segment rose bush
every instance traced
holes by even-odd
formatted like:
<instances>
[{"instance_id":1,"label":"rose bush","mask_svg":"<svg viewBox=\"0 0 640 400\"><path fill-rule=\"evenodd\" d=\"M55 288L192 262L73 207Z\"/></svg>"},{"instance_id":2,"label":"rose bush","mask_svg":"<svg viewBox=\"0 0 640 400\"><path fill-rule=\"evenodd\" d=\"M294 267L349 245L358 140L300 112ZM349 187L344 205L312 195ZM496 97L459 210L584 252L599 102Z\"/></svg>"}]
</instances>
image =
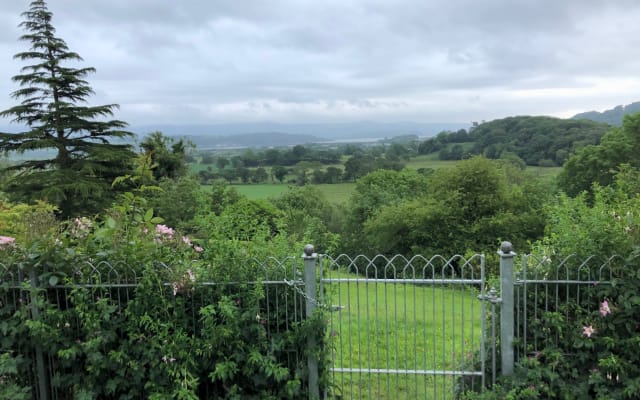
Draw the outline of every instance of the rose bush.
<instances>
[{"instance_id":1,"label":"rose bush","mask_svg":"<svg viewBox=\"0 0 640 400\"><path fill-rule=\"evenodd\" d=\"M637 185L637 177L622 170L614 186L606 188L594 187L592 198L582 194L574 199L562 195L549 211L550 218L544 239L532 247L540 262L534 270L539 276L554 280L560 264L567 273L558 279L586 280L592 283L577 285L548 283L542 291L536 293L530 292L526 300L528 309L541 311L527 314L525 322L530 336L527 346L521 341L515 341L516 353L522 355L515 368L514 375L500 379L497 385L483 393L468 392L460 395L464 399L627 399L640 398L640 294L640 198L637 190L629 190ZM592 268L585 268L583 262L592 259ZM603 259L604 264L594 262Z\"/></svg>"},{"instance_id":2,"label":"rose bush","mask_svg":"<svg viewBox=\"0 0 640 400\"><path fill-rule=\"evenodd\" d=\"M304 299L286 285L272 287L259 283L265 279L280 281L294 276L297 261L280 262L303 247L270 230L261 230L258 220L251 242L219 234L223 227L210 225L208 230L199 229L197 238L182 234L162 221L138 194L128 193L110 211L96 217L81 217L62 223L56 221L50 209L37 210L4 205L15 214L2 213L7 235L0 238L2 261L0 272L0 320L2 365L12 366L6 374L0 367L0 393L24 393L32 383L36 365L29 357L42 350L45 366L50 372L48 383L60 399L105 399L298 398L306 396L306 354L313 352L323 359L324 319L322 315L304 316ZM317 335L318 349L306 349L308 335ZM320 382L326 384L325 368Z\"/></svg>"}]
</instances>

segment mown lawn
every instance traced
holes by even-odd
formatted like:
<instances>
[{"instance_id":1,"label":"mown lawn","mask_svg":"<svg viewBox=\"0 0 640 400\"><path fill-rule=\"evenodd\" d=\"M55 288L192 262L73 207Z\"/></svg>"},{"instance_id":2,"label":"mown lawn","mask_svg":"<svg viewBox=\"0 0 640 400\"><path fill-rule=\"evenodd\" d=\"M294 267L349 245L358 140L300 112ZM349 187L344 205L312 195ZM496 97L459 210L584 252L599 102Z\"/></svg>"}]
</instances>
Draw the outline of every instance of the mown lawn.
<instances>
[{"instance_id":1,"label":"mown lawn","mask_svg":"<svg viewBox=\"0 0 640 400\"><path fill-rule=\"evenodd\" d=\"M288 188L291 186L287 184L234 184L230 186L237 190L241 194L252 200L260 199L264 199L272 197L276 197L290 189Z\"/></svg>"},{"instance_id":2,"label":"mown lawn","mask_svg":"<svg viewBox=\"0 0 640 400\"><path fill-rule=\"evenodd\" d=\"M442 286L420 286L413 284L379 283L361 281L348 283L324 283L332 304L343 308L339 311L331 313L329 330L334 348L333 366L337 368L394 370L394 373L361 372L336 372L332 374L334 393L344 399L446 399L453 398L455 378L442 374L425 374L401 371L406 369L417 371L423 370L440 371L460 370L465 361L471 360L473 354L479 350L481 341L481 303L477 298L477 289L460 285ZM354 278L359 276L333 271L328 278L347 277Z\"/></svg>"},{"instance_id":3,"label":"mown lawn","mask_svg":"<svg viewBox=\"0 0 640 400\"><path fill-rule=\"evenodd\" d=\"M240 193L251 199L264 199L272 197L276 197L287 191L292 186L288 184L249 184L243 185L235 184L230 186L232 186ZM326 184L312 185L319 189L324 195L327 200L335 204L344 203L347 201L353 192L355 187L355 183L342 183L338 184Z\"/></svg>"}]
</instances>

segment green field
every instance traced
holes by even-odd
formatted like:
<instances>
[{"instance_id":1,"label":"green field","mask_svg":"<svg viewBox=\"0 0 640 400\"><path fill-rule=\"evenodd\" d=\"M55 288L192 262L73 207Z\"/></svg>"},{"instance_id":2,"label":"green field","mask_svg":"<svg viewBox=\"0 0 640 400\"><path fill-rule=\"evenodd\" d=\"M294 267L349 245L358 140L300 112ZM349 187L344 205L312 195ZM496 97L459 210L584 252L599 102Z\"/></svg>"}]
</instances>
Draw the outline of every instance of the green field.
<instances>
[{"instance_id":1,"label":"green field","mask_svg":"<svg viewBox=\"0 0 640 400\"><path fill-rule=\"evenodd\" d=\"M344 307L339 311L331 313L329 330L334 350L333 368L378 370L372 371L333 372L332 377L334 393L344 399L415 399L419 398L446 399L453 398L455 380L443 371L460 370L464 362L470 360L473 354L479 350L481 341L481 302L476 299L476 289L462 286L419 286L411 284L360 282L324 284L334 305ZM329 277L354 278L359 276L332 271ZM436 371L435 375L418 372L406 372L402 370L425 371ZM383 373L379 370L391 370L392 373Z\"/></svg>"},{"instance_id":2,"label":"green field","mask_svg":"<svg viewBox=\"0 0 640 400\"><path fill-rule=\"evenodd\" d=\"M230 186L234 188L240 193L251 199L264 199L278 196L293 187L296 187L288 184L235 184ZM314 185L325 195L326 199L335 204L343 203L347 201L353 192L355 187L355 183L341 183L339 184L326 184Z\"/></svg>"},{"instance_id":3,"label":"green field","mask_svg":"<svg viewBox=\"0 0 640 400\"><path fill-rule=\"evenodd\" d=\"M420 156L412 157L409 162L406 163L406 168L413 169L418 170L416 169L425 168L438 169L443 168L452 167L456 165L458 161L442 161L438 159L432 155L422 155Z\"/></svg>"},{"instance_id":4,"label":"green field","mask_svg":"<svg viewBox=\"0 0 640 400\"><path fill-rule=\"evenodd\" d=\"M234 188L241 194L252 200L269 198L276 197L290 189L290 185L286 184L233 184L229 186Z\"/></svg>"},{"instance_id":5,"label":"green field","mask_svg":"<svg viewBox=\"0 0 640 400\"><path fill-rule=\"evenodd\" d=\"M562 167L545 167L531 166L527 166L525 171L530 171L536 175L544 177L554 177L558 175L562 169Z\"/></svg>"},{"instance_id":6,"label":"green field","mask_svg":"<svg viewBox=\"0 0 640 400\"><path fill-rule=\"evenodd\" d=\"M237 191L252 200L259 199L264 199L276 197L293 187L291 184L267 183L260 184L231 184ZM332 204L343 204L347 202L354 191L355 187L355 183L340 183L338 184L326 184L312 185L319 189ZM406 165L407 168L414 169L426 168L431 169L450 168L456 165L459 161L441 161L433 158L433 155L413 157ZM536 175L547 178L553 178L561 171L562 167L542 167L528 166L526 170L530 171Z\"/></svg>"}]
</instances>

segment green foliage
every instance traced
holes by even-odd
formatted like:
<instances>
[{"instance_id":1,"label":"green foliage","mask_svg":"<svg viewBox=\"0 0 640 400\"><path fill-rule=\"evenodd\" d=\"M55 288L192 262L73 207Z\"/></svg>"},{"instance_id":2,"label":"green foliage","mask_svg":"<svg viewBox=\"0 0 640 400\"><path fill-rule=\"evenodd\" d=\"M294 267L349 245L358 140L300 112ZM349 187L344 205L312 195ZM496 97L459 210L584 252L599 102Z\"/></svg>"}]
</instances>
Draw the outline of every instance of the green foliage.
<instances>
[{"instance_id":1,"label":"green foliage","mask_svg":"<svg viewBox=\"0 0 640 400\"><path fill-rule=\"evenodd\" d=\"M579 399L627 399L640 397L640 343L638 337L640 314L640 299L637 289L640 284L640 217L638 213L640 202L637 190L637 174L628 171L618 175L612 186L605 188L595 186L592 200L588 202L585 193L573 199L563 195L549 209L549 218L544 239L534 245L534 253L540 257L539 264L528 269L528 276L555 277L560 273L560 279L573 279L610 280L610 284L592 284L573 285L548 283L535 292L532 285L526 300L527 309L540 311L527 314L525 321L529 337L526 348L523 341L515 341L516 353L521 355L513 376L501 379L498 385L485 393L466 393L462 399L527 399L550 398ZM603 262L612 257L604 266L593 261ZM590 258L591 263L582 264Z\"/></svg>"},{"instance_id":2,"label":"green foliage","mask_svg":"<svg viewBox=\"0 0 640 400\"><path fill-rule=\"evenodd\" d=\"M34 240L34 236L43 237L52 233L45 226L48 222L47 217L51 216L56 210L54 206L41 202L37 202L33 205L19 204L14 204L7 202L0 201L0 230L3 234L17 238L20 243L32 243Z\"/></svg>"},{"instance_id":3,"label":"green foliage","mask_svg":"<svg viewBox=\"0 0 640 400\"><path fill-rule=\"evenodd\" d=\"M188 177L181 177L176 179L171 179L165 178L161 179L158 185L161 190L148 195L148 206L153 208L164 220L167 225L176 227L182 230L188 230L196 216L200 213L205 213L210 209L209 202L196 179Z\"/></svg>"},{"instance_id":4,"label":"green foliage","mask_svg":"<svg viewBox=\"0 0 640 400\"><path fill-rule=\"evenodd\" d=\"M370 154L355 154L348 159L344 164L344 170L343 179L346 181L354 181L376 170L390 170L399 171L404 168L404 164L401 162L392 158L385 158Z\"/></svg>"},{"instance_id":5,"label":"green foliage","mask_svg":"<svg viewBox=\"0 0 640 400\"><path fill-rule=\"evenodd\" d=\"M340 236L335 233L341 230L339 217L337 208L329 202L320 190L311 186L306 186L299 188L293 188L271 201L283 214L283 226L290 238L298 243L317 243L316 251L329 254L335 251Z\"/></svg>"},{"instance_id":6,"label":"green foliage","mask_svg":"<svg viewBox=\"0 0 640 400\"><path fill-rule=\"evenodd\" d=\"M536 338L538 351L520 348L523 343L516 343L516 351L528 354L516 364L514 375L500 379L498 386L485 393L468 393L460 398L467 399L537 399L541 398L586 399L627 399L640 397L640 342L638 338L638 319L640 315L640 298L637 294L637 288L640 283L637 272L640 253L634 252L621 269L614 270L614 278L611 285L583 286L579 297L572 296L572 300L559 306L558 312L542 312L528 320L531 336ZM527 300L530 307L537 305L532 297Z\"/></svg>"},{"instance_id":7,"label":"green foliage","mask_svg":"<svg viewBox=\"0 0 640 400\"><path fill-rule=\"evenodd\" d=\"M116 141L133 135L123 130L127 123L117 120L109 120L117 106L113 104L97 106L84 105L93 91L84 78L95 69L65 67L63 63L83 60L78 54L70 51L65 41L55 36L55 29L51 23L52 16L43 0L31 2L29 11L22 14L26 18L20 25L28 32L20 38L30 43L32 47L27 51L16 54L15 58L23 61L35 60L35 64L24 66L20 74L12 78L22 87L11 94L13 98L22 100L20 104L0 112L0 117L12 117L14 122L26 128L22 133L0 133L0 152L7 153L41 152L41 156L8 166L3 170L11 172L5 190L14 200L27 201L44 200L57 206L61 216L68 217L99 211L108 206L116 194L109 185L115 177L127 174L134 155L129 145Z\"/></svg>"},{"instance_id":8,"label":"green foliage","mask_svg":"<svg viewBox=\"0 0 640 400\"><path fill-rule=\"evenodd\" d=\"M640 167L637 155L640 150L640 113L625 116L622 128L614 128L607 132L599 145L584 147L568 160L558 178L558 186L570 196L575 196L584 191L591 192L593 183L602 186L610 185L614 180L615 175L622 165L627 164L636 169Z\"/></svg>"},{"instance_id":9,"label":"green foliage","mask_svg":"<svg viewBox=\"0 0 640 400\"><path fill-rule=\"evenodd\" d=\"M371 249L384 254L450 254L481 251L496 247L500 240L509 240L520 249L526 249L528 240L542 237L545 220L544 206L551 193L548 187L523 171L508 164L477 157L457 163L455 167L439 170L428 176L403 171L395 178L391 172L378 172L359 180L351 208L354 234L353 246L366 254ZM398 178L402 174L415 179L404 182Z\"/></svg>"},{"instance_id":10,"label":"green foliage","mask_svg":"<svg viewBox=\"0 0 640 400\"><path fill-rule=\"evenodd\" d=\"M500 119L481 124L472 130L470 135L475 144L472 154L483 154L488 158L495 159L500 158L503 152L507 151L515 154L529 165L539 165L542 160L549 160L556 165L562 165L567 155L586 145L596 145L610 126L586 120L570 120L548 117L519 116Z\"/></svg>"},{"instance_id":11,"label":"green foliage","mask_svg":"<svg viewBox=\"0 0 640 400\"><path fill-rule=\"evenodd\" d=\"M266 200L251 200L241 197L236 201L225 206L218 215L212 214L203 217L194 222L195 228L199 233L198 236L209 235L215 234L229 239L244 241L252 241L257 238L267 238L276 236L281 230L282 218L282 212L276 208ZM212 227L215 227L214 233L210 231Z\"/></svg>"},{"instance_id":12,"label":"green foliage","mask_svg":"<svg viewBox=\"0 0 640 400\"><path fill-rule=\"evenodd\" d=\"M588 196L584 193L574 198L570 198L564 195L559 196L556 203L549 207L549 218L546 229L545 239L536 247L548 255L554 254L563 255L576 254L580 259L593 255L628 255L640 244L640 216L637 211L640 207L640 198L637 191L637 173L629 169L628 173L622 173L617 176L613 185L606 188L595 186L593 196Z\"/></svg>"},{"instance_id":13,"label":"green foliage","mask_svg":"<svg viewBox=\"0 0 640 400\"><path fill-rule=\"evenodd\" d=\"M289 172L289 171L286 167L280 166L275 166L271 169L274 178L281 183L283 182L285 177Z\"/></svg>"},{"instance_id":14,"label":"green foliage","mask_svg":"<svg viewBox=\"0 0 640 400\"><path fill-rule=\"evenodd\" d=\"M382 206L389 205L394 205L408 198L412 198L418 197L423 194L428 190L427 180L425 176L413 171L408 170L398 171L381 170L370 174L357 181L355 191L351 200L352 216L354 223L361 224L374 215Z\"/></svg>"},{"instance_id":15,"label":"green foliage","mask_svg":"<svg viewBox=\"0 0 640 400\"><path fill-rule=\"evenodd\" d=\"M321 360L321 384L326 385L325 317L321 312L306 319L299 305L305 301L294 290L264 286L259 283L262 279L281 280L294 276L292 263L260 263L251 260L281 259L293 252L288 239L271 230L261 235L277 213L267 203L239 201L235 210L226 210L196 239L187 237L162 223L141 193L126 193L112 209L98 220L79 218L62 225L51 218L51 226L45 230L29 225L30 233L13 242L3 236L0 247L3 263L0 290L0 338L0 394L19 399L31 394L28 358L36 348L42 349L47 367L51 368L50 385L56 390L57 398L179 398L183 399L244 398L290 399L304 397L306 392L306 352L314 352ZM5 208L10 217L0 219L16 227L31 213L12 206ZM307 349L307 337L316 335L317 348ZM246 220L229 219L239 214L239 208L245 211ZM14 280L20 274L31 278L15 285ZM236 223L256 230L239 232ZM24 238L32 238L32 245L26 248ZM257 220L265 222L256 226L249 223Z\"/></svg>"},{"instance_id":16,"label":"green foliage","mask_svg":"<svg viewBox=\"0 0 640 400\"><path fill-rule=\"evenodd\" d=\"M161 132L157 131L149 134L144 138L140 145L145 154L150 156L152 163L152 172L155 179L159 180L163 178L175 179L184 176L187 171L186 157L187 143L182 139L177 140L172 137L166 136Z\"/></svg>"},{"instance_id":17,"label":"green foliage","mask_svg":"<svg viewBox=\"0 0 640 400\"><path fill-rule=\"evenodd\" d=\"M470 137L468 132L464 129L461 129L455 132L447 131L441 132L437 135L422 142L418 146L418 154L429 154L438 152L448 147L448 144L470 142Z\"/></svg>"},{"instance_id":18,"label":"green foliage","mask_svg":"<svg viewBox=\"0 0 640 400\"><path fill-rule=\"evenodd\" d=\"M28 400L30 397L30 388L19 384L20 381L18 377L19 369L19 365L24 363L24 359L22 356L12 357L10 353L2 352L0 355L0 398L16 400Z\"/></svg>"},{"instance_id":19,"label":"green foliage","mask_svg":"<svg viewBox=\"0 0 640 400\"><path fill-rule=\"evenodd\" d=\"M211 203L210 208L216 215L220 215L224 209L228 206L236 203L241 200L242 196L236 189L225 184L220 182L215 182L211 187Z\"/></svg>"}]
</instances>

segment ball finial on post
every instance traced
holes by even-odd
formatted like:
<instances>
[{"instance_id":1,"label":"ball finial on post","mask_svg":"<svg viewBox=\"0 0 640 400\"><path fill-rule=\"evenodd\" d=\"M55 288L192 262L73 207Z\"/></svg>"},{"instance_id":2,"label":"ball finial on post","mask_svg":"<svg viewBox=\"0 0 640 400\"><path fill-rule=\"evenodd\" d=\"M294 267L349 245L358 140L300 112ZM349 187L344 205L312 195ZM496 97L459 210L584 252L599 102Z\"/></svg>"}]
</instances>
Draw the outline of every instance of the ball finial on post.
<instances>
[{"instance_id":1,"label":"ball finial on post","mask_svg":"<svg viewBox=\"0 0 640 400\"><path fill-rule=\"evenodd\" d=\"M500 249L504 254L508 254L512 252L513 251L513 247L512 243L507 241L503 241L501 244Z\"/></svg>"},{"instance_id":2,"label":"ball finial on post","mask_svg":"<svg viewBox=\"0 0 640 400\"><path fill-rule=\"evenodd\" d=\"M308 244L304 246L304 250L303 251L305 256L310 257L313 255L314 251L314 247L312 244Z\"/></svg>"}]
</instances>

